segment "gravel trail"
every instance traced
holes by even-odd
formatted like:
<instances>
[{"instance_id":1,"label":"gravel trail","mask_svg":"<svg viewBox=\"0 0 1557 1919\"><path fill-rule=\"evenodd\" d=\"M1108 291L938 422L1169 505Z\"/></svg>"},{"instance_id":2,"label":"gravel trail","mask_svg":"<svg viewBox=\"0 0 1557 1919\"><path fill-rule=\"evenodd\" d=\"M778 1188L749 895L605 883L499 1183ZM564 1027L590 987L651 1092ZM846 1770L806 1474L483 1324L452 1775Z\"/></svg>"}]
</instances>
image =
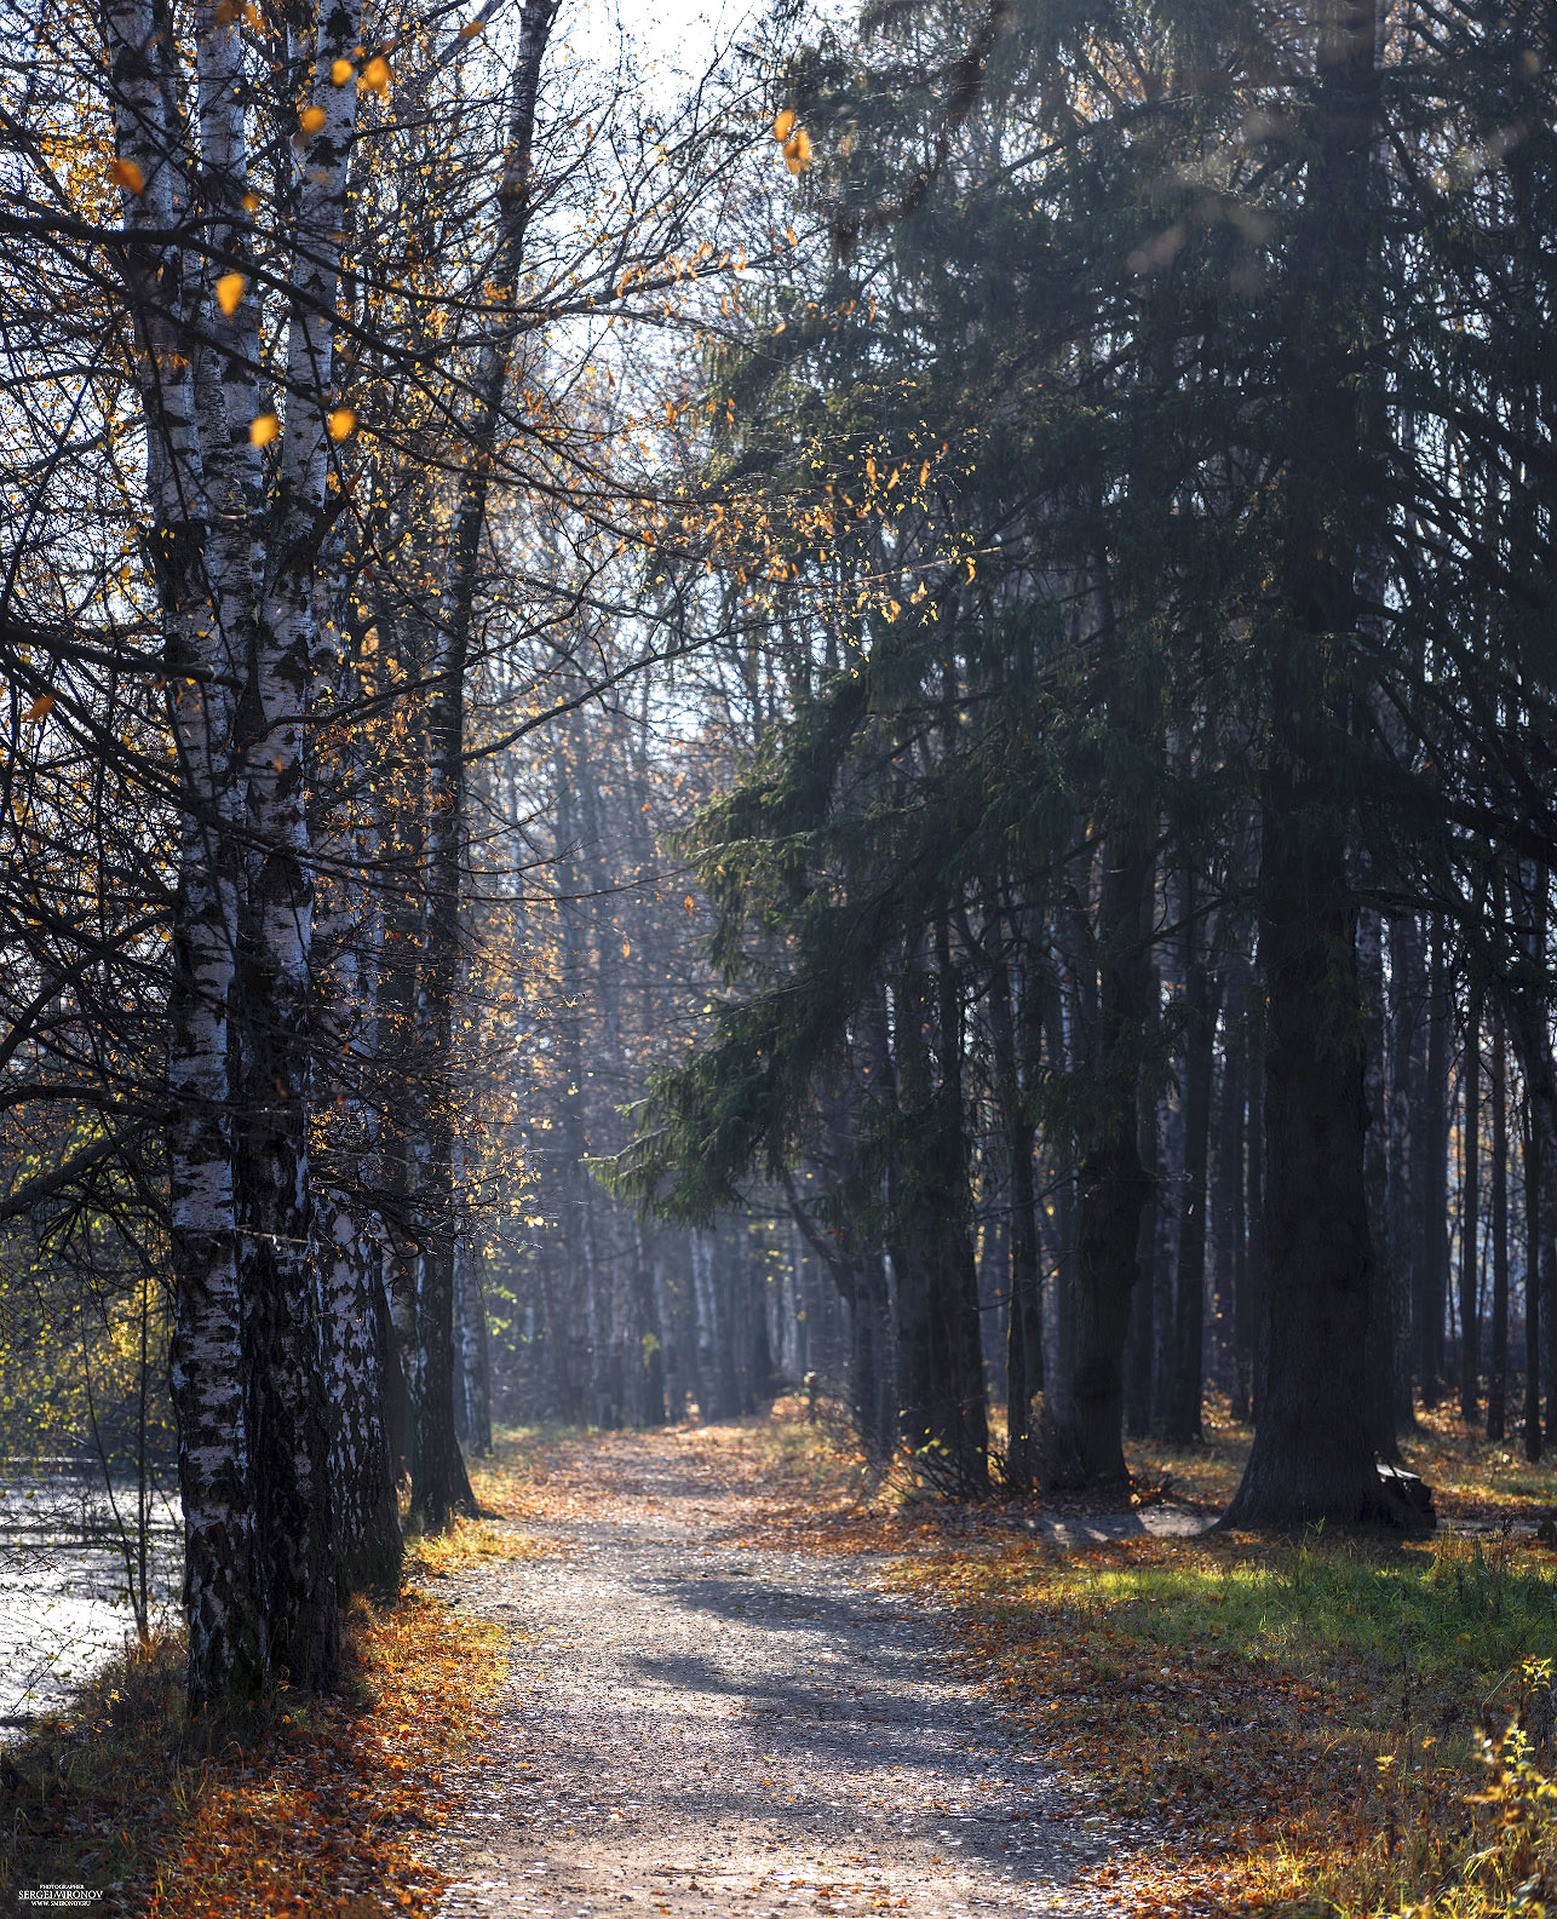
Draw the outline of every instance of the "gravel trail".
<instances>
[{"instance_id":1,"label":"gravel trail","mask_svg":"<svg viewBox=\"0 0 1557 1919\"><path fill-rule=\"evenodd\" d=\"M742 1543L740 1495L685 1451L635 1435L600 1440L590 1470L601 1493L572 1516L524 1526L551 1549L544 1557L498 1562L456 1576L451 1597L510 1628L512 1664L488 1761L477 1771L459 1833L446 1841L440 1862L456 1881L440 1908L447 1919L506 1914L562 1919L605 1914L744 1915L903 1913L912 1919L973 1915L1089 1914L1114 1909L1110 1889L1078 1882L1105 1859L1122 1867L1146 1835L1128 1832L1007 1741L988 1702L946 1659L948 1622L882 1585L880 1554L775 1550Z\"/></svg>"}]
</instances>

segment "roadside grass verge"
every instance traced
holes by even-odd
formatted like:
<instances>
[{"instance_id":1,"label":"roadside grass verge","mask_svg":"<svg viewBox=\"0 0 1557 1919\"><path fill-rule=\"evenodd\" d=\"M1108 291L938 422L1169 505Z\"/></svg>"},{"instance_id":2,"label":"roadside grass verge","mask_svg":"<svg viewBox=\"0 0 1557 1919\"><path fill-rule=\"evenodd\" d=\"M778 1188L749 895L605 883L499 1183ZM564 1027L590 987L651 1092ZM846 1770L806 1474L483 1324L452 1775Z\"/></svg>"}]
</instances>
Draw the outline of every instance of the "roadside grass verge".
<instances>
[{"instance_id":1,"label":"roadside grass verge","mask_svg":"<svg viewBox=\"0 0 1557 1919\"><path fill-rule=\"evenodd\" d=\"M444 1540L410 1542L406 1590L382 1608L355 1600L347 1621L347 1679L340 1698L305 1702L282 1693L244 1725L218 1732L184 1720L181 1642L171 1633L127 1652L81 1690L71 1714L39 1725L7 1755L9 1770L0 1792L0 1908L34 1886L76 1882L105 1891L94 1911L162 1919L319 1914L338 1919L434 1912L446 1879L423 1857L428 1844L458 1806L462 1769L475 1764L486 1708L507 1675L506 1634L419 1589L469 1558L509 1550L493 1529L465 1523Z\"/></svg>"},{"instance_id":2,"label":"roadside grass verge","mask_svg":"<svg viewBox=\"0 0 1557 1919\"><path fill-rule=\"evenodd\" d=\"M1115 1814L1150 1819L1163 1841L1129 1863L1130 1902L1138 1912L1187 1915L1242 1911L1366 1915L1413 1907L1456 1916L1511 1911L1509 1887L1545 1876L1557 1893L1557 1840L1539 1778L1486 1765L1483 1725L1501 1732L1521 1709L1531 1732L1528 1759L1550 1763L1551 1669L1527 1663L1557 1654L1557 1559L1532 1543L1447 1536L1424 1548L1309 1537L1289 1543L1138 1539L1064 1552L1039 1542L1014 1543L973 1554L940 1551L897 1562L892 1582L952 1607L962 1656L984 1675L1014 1734L1093 1786Z\"/></svg>"},{"instance_id":3,"label":"roadside grass verge","mask_svg":"<svg viewBox=\"0 0 1557 1919\"><path fill-rule=\"evenodd\" d=\"M1062 1548L1031 1536L1043 1504L950 1506L920 1497L905 1476L869 1480L840 1433L805 1421L798 1403L749 1436L718 1428L707 1443L769 1480L758 1500L760 1535L789 1546L890 1552L893 1584L952 1609L959 1655L986 1683L1014 1733L1124 1817L1147 1820L1162 1841L1101 1877L1136 1914L1282 1913L1292 1919L1361 1919L1401 1912L1455 1919L1557 1909L1557 1794L1551 1664L1557 1657L1557 1558L1534 1529L1557 1509L1557 1461L1531 1465L1443 1410L1421 1410L1405 1458L1434 1488L1443 1526L1435 1541L1411 1545L1348 1537L1149 1539ZM1235 1491L1251 1437L1222 1404L1210 1407L1205 1442L1195 1448L1129 1447L1138 1494L1219 1509Z\"/></svg>"}]
</instances>

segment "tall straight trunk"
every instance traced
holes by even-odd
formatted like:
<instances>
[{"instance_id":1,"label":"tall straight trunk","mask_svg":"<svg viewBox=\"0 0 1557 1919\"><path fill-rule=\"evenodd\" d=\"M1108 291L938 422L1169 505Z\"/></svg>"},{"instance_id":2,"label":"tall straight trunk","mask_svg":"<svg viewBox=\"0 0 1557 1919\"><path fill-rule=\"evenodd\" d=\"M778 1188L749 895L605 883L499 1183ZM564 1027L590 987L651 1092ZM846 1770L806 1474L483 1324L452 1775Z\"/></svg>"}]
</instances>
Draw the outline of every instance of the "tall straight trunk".
<instances>
[{"instance_id":1,"label":"tall straight trunk","mask_svg":"<svg viewBox=\"0 0 1557 1919\"><path fill-rule=\"evenodd\" d=\"M1374 1270L1363 1177L1364 1101L1352 901L1347 880L1344 827L1322 798L1303 791L1319 757L1299 718L1314 692L1303 673L1277 670L1273 700L1279 757L1268 781L1262 868L1261 959L1268 995L1265 1113L1267 1160L1267 1324L1264 1389L1249 1465L1227 1516L1231 1526L1369 1520L1388 1516L1374 1460L1367 1339Z\"/></svg>"},{"instance_id":2,"label":"tall straight trunk","mask_svg":"<svg viewBox=\"0 0 1557 1919\"><path fill-rule=\"evenodd\" d=\"M1481 1371L1480 1280L1480 1095L1481 1033L1483 998L1479 980L1473 978L1469 999L1462 1070L1462 1152L1463 1174L1460 1238L1459 1291L1460 1344L1459 1391L1461 1415L1468 1425L1474 1423L1479 1413L1478 1395Z\"/></svg>"},{"instance_id":3,"label":"tall straight trunk","mask_svg":"<svg viewBox=\"0 0 1557 1919\"><path fill-rule=\"evenodd\" d=\"M891 1205L893 1261L899 1284L899 1350L906 1435L927 1471L959 1495L979 1495L988 1487L988 1436L975 1263L970 1233L970 1199L962 1091L962 1033L958 984L951 965L945 919L935 929L937 973L932 983L919 956L911 953L899 977L892 1046L902 1124ZM924 1035L935 1031L940 1073L933 1075Z\"/></svg>"},{"instance_id":4,"label":"tall straight trunk","mask_svg":"<svg viewBox=\"0 0 1557 1919\"><path fill-rule=\"evenodd\" d=\"M1391 1283L1395 1308L1397 1423L1408 1428L1415 1423L1416 1388L1422 1381L1422 1317L1427 1238L1423 1201L1428 1137L1426 979L1418 922L1407 914L1391 925L1393 1020L1391 1090L1391 1192L1394 1208L1389 1241L1396 1261Z\"/></svg>"},{"instance_id":5,"label":"tall straight trunk","mask_svg":"<svg viewBox=\"0 0 1557 1919\"><path fill-rule=\"evenodd\" d=\"M1079 1288L1076 1267L1077 1216L1078 1212L1075 1170L1067 1152L1050 1161L1047 1184L1053 1196L1049 1244L1052 1261L1052 1283L1048 1302L1052 1320L1046 1345L1052 1359L1046 1374L1040 1442L1045 1482L1053 1478L1056 1465L1055 1448L1068 1457L1067 1434L1073 1426L1072 1391L1076 1361L1076 1299ZM1059 941L1071 931L1068 919L1061 921L1056 941L1060 963L1044 968L1040 983L1042 1057L1045 1070L1055 1075L1088 1070L1093 1055L1079 964L1070 968L1072 985L1068 993L1062 978L1062 966L1076 954Z\"/></svg>"},{"instance_id":6,"label":"tall straight trunk","mask_svg":"<svg viewBox=\"0 0 1557 1919\"><path fill-rule=\"evenodd\" d=\"M1487 1436L1500 1441L1506 1437L1509 1310L1508 1167L1507 1114L1507 1051L1505 1019L1500 1007L1494 1010L1490 1095L1492 1110L1491 1162L1490 1166L1493 1287L1487 1410Z\"/></svg>"},{"instance_id":7,"label":"tall straight trunk","mask_svg":"<svg viewBox=\"0 0 1557 1919\"><path fill-rule=\"evenodd\" d=\"M1098 1066L1086 1142L1079 1166L1080 1208L1077 1237L1076 1350L1069 1397L1048 1428L1046 1465L1050 1483L1055 1487L1121 1485L1129 1478L1123 1450L1124 1356L1144 1213L1152 1200L1152 1181L1141 1158L1137 1118L1146 1039L1154 1009L1150 930L1156 850L1155 813L1120 810L1113 836L1105 841L1098 913L1099 1017ZM1127 694L1114 707L1115 724L1127 724Z\"/></svg>"},{"instance_id":8,"label":"tall straight trunk","mask_svg":"<svg viewBox=\"0 0 1557 1919\"><path fill-rule=\"evenodd\" d=\"M243 672L242 638L218 614L208 576L211 516L199 431L201 409L187 327L200 319L182 258L169 240L184 209L167 106L178 81L165 67L173 49L152 0L111 0L104 14L118 155L127 168L122 210L127 231L146 238L125 252L127 289L135 328L135 364L146 431L150 548L161 612L180 805L178 872L172 927L173 976L168 1017L170 1257L174 1286L171 1386L177 1425L185 1551L184 1606L188 1629L187 1692L192 1712L257 1693L268 1677L270 1646L256 1551L253 1445L246 1389L246 1327L239 1276L232 1110L233 1010L237 927L235 689ZM237 29L229 26L210 57L231 57Z\"/></svg>"},{"instance_id":9,"label":"tall straight trunk","mask_svg":"<svg viewBox=\"0 0 1557 1919\"><path fill-rule=\"evenodd\" d=\"M1354 897L1348 868L1350 740L1355 693L1348 639L1359 619L1355 580L1377 510L1368 468L1369 417L1355 377L1356 327L1362 322L1377 250L1372 184L1378 106L1377 21L1371 0L1322 0L1314 7L1316 96L1304 200L1292 244L1282 380L1290 448L1283 480L1279 597L1268 630L1270 735L1262 777L1260 957L1267 990L1266 1125L1268 1204L1266 1377L1254 1443L1226 1523L1247 1526L1398 1520L1375 1464L1366 1348L1375 1268L1364 1183L1365 1067Z\"/></svg>"},{"instance_id":10,"label":"tall straight trunk","mask_svg":"<svg viewBox=\"0 0 1557 1919\"><path fill-rule=\"evenodd\" d=\"M1209 1136L1219 988L1211 974L1196 927L1196 895L1192 876L1186 876L1180 893L1185 922L1185 1026L1182 1098L1184 1121L1184 1152L1181 1191L1181 1220L1174 1284L1173 1355L1163 1421L1164 1434L1173 1443L1186 1444L1202 1439L1203 1366L1207 1240L1206 1223Z\"/></svg>"},{"instance_id":11,"label":"tall straight trunk","mask_svg":"<svg viewBox=\"0 0 1557 1919\"><path fill-rule=\"evenodd\" d=\"M1036 1463L1030 1404L1043 1379L1040 1267L1034 1173L1035 1129L1027 1112L1019 1077L1009 967L1003 957L990 969L989 1006L997 1101L1003 1138L1010 1211L1007 1240L1009 1305L1006 1360L1007 1436L1006 1477L1009 1490L1022 1495L1031 1489Z\"/></svg>"},{"instance_id":12,"label":"tall straight trunk","mask_svg":"<svg viewBox=\"0 0 1557 1919\"><path fill-rule=\"evenodd\" d=\"M1247 1282L1240 1296L1237 1333L1241 1372L1247 1380L1247 1417L1257 1424L1264 1387L1266 1331L1267 1247L1264 1100L1266 1030L1263 1005L1255 1007L1245 1029L1248 1078L1246 1118L1247 1136L1246 1183L1247 1207Z\"/></svg>"},{"instance_id":13,"label":"tall straight trunk","mask_svg":"<svg viewBox=\"0 0 1557 1919\"><path fill-rule=\"evenodd\" d=\"M427 1223L417 1270L420 1393L416 1421L413 1502L420 1523L441 1530L456 1512L475 1509L453 1427L453 1257L454 1036L460 964L459 906L465 818L465 686L481 541L518 324L518 286L531 204L532 149L538 78L558 0L529 0L522 10L503 175L498 191L499 228L495 259L487 277L494 322L474 375L474 411L462 434L466 452L444 587L428 715L427 901L419 1026L426 1102L421 1201Z\"/></svg>"},{"instance_id":14,"label":"tall straight trunk","mask_svg":"<svg viewBox=\"0 0 1557 1919\"><path fill-rule=\"evenodd\" d=\"M1534 1463L1542 1455L1541 1385L1541 1199L1543 1171L1541 1128L1527 1077L1524 1136L1525 1277L1525 1364L1523 1434L1525 1457Z\"/></svg>"},{"instance_id":15,"label":"tall straight trunk","mask_svg":"<svg viewBox=\"0 0 1557 1919\"><path fill-rule=\"evenodd\" d=\"M315 1072L333 1080L338 1095L324 1150L311 1160L310 1251L321 1291L321 1354L329 1416L329 1481L332 1489L337 1577L342 1591L391 1591L398 1585L403 1551L398 1500L395 1414L399 1367L385 1288L385 1226L367 1196L383 1185L382 1118L376 1106L375 1066L382 1039L379 992L385 922L376 890L365 876L379 848L379 827L365 816L364 797L369 783L363 727L354 723L369 689L351 637L327 606L319 620L313 697L316 725L310 827L319 875L311 985ZM337 561L320 599L340 602L338 542L330 541Z\"/></svg>"},{"instance_id":16,"label":"tall straight trunk","mask_svg":"<svg viewBox=\"0 0 1557 1919\"><path fill-rule=\"evenodd\" d=\"M898 1410L895 1392L889 1287L880 1252L864 1255L859 1261L849 1299L851 1342L851 1398L869 1459L883 1464L891 1459L898 1437Z\"/></svg>"},{"instance_id":17,"label":"tall straight trunk","mask_svg":"<svg viewBox=\"0 0 1557 1919\"><path fill-rule=\"evenodd\" d=\"M1526 1124L1525 1449L1529 1459L1539 1458L1542 1444L1540 1409L1543 1365L1551 1366L1550 1339L1543 1346L1541 1321L1554 1319L1545 1294L1554 1281L1548 1228L1552 1199L1547 1187L1557 1163L1557 1063L1553 1056L1547 998L1539 983L1545 978L1550 874L1541 862L1521 859L1511 887L1510 915L1524 963L1525 979L1510 990L1507 1014L1524 1083Z\"/></svg>"},{"instance_id":18,"label":"tall straight trunk","mask_svg":"<svg viewBox=\"0 0 1557 1919\"><path fill-rule=\"evenodd\" d=\"M455 1326L457 1358L456 1402L459 1412L459 1437L474 1455L489 1458L493 1449L491 1409L490 1350L481 1255L468 1226L462 1223L454 1249ZM467 1178L463 1151L455 1144L455 1177L457 1190L463 1190Z\"/></svg>"},{"instance_id":19,"label":"tall straight trunk","mask_svg":"<svg viewBox=\"0 0 1557 1919\"><path fill-rule=\"evenodd\" d=\"M1181 1233L1186 1137L1183 1097L1169 1098L1152 1087L1152 1129L1142 1132L1143 1162L1153 1180L1155 1197L1146 1214L1155 1222L1155 1232L1141 1234L1136 1295L1150 1285L1153 1296L1151 1316L1155 1332L1153 1359L1153 1431L1163 1428L1172 1395L1176 1355L1175 1281ZM1145 1147L1149 1140L1158 1142L1157 1159L1146 1159Z\"/></svg>"},{"instance_id":20,"label":"tall straight trunk","mask_svg":"<svg viewBox=\"0 0 1557 1919\"><path fill-rule=\"evenodd\" d=\"M1368 1331L1369 1410L1375 1424L1375 1448L1381 1457L1396 1462L1400 1456L1395 1416L1397 1402L1394 1265L1391 1248L1388 1064L1388 1035L1381 916L1369 909L1360 915L1358 950L1362 992L1365 1059L1364 1090L1367 1126L1364 1148L1364 1175L1369 1217L1375 1238L1374 1301Z\"/></svg>"},{"instance_id":21,"label":"tall straight trunk","mask_svg":"<svg viewBox=\"0 0 1557 1919\"><path fill-rule=\"evenodd\" d=\"M1227 961L1221 1077L1215 1107L1211 1194L1215 1360L1217 1384L1229 1395L1235 1418L1248 1418L1237 1362L1236 1323L1237 1303L1245 1281L1247 1224L1244 1203L1244 1108L1246 1093L1244 1066L1244 1016L1246 989L1242 965L1235 956Z\"/></svg>"},{"instance_id":22,"label":"tall straight trunk","mask_svg":"<svg viewBox=\"0 0 1557 1919\"><path fill-rule=\"evenodd\" d=\"M1150 1197L1142 1210L1137 1242L1136 1281L1132 1294L1124 1363L1124 1416L1126 1433L1140 1439L1155 1432L1158 1397L1158 1298L1164 1260L1161 1253L1162 1228L1160 1198L1162 1183L1159 1171L1161 1136L1158 1100L1154 1086L1143 1080L1139 1095L1138 1150L1151 1183Z\"/></svg>"},{"instance_id":23,"label":"tall straight trunk","mask_svg":"<svg viewBox=\"0 0 1557 1919\"><path fill-rule=\"evenodd\" d=\"M340 1627L329 1455L331 1419L319 1357L325 1341L323 1303L312 1258L308 1119L312 1092L311 988L314 874L305 786L305 733L316 677L316 579L322 532L328 523L336 316L347 215L347 178L358 91L331 78L338 62L353 63L362 34L361 0L328 0L318 11L311 43L294 46L312 71L311 104L320 122L301 136L286 348L286 408L269 570L247 692L246 795L252 851L240 914L243 1010L240 1152L244 1282L253 1303L255 1362L252 1379L262 1569L269 1586L273 1661L300 1689L330 1688L340 1672Z\"/></svg>"},{"instance_id":24,"label":"tall straight trunk","mask_svg":"<svg viewBox=\"0 0 1557 1919\"><path fill-rule=\"evenodd\" d=\"M417 962L421 929L420 871L425 813L422 803L420 754L408 743L404 756L393 767L394 812L379 827L375 852L383 870L402 876L381 903L382 931L374 946L376 1034L368 1079L376 1129L375 1169L388 1231L382 1243L379 1273L389 1332L386 1368L387 1422L397 1484L409 1480L414 1452L415 1409L419 1395L416 1323L414 1209L423 1089L415 1073ZM400 670L415 684L424 674L423 635L414 623L405 637Z\"/></svg>"},{"instance_id":25,"label":"tall straight trunk","mask_svg":"<svg viewBox=\"0 0 1557 1919\"><path fill-rule=\"evenodd\" d=\"M449 657L447 631L440 638L429 717L425 882L416 1018L421 1110L413 1147L418 1241L414 1275L416 1364L413 1397L412 1511L419 1525L432 1533L445 1529L456 1514L477 1511L455 1431L455 1265L460 1201L455 1182L455 1038L462 959L460 932L461 871L463 862L464 659Z\"/></svg>"},{"instance_id":26,"label":"tall straight trunk","mask_svg":"<svg viewBox=\"0 0 1557 1919\"><path fill-rule=\"evenodd\" d=\"M666 1327L663 1320L653 1268L646 1249L642 1221L635 1221L632 1230L632 1278L638 1328L638 1359L639 1369L637 1421L646 1428L664 1425L667 1416Z\"/></svg>"},{"instance_id":27,"label":"tall straight trunk","mask_svg":"<svg viewBox=\"0 0 1557 1919\"><path fill-rule=\"evenodd\" d=\"M1448 1099L1450 1014L1442 926L1433 925L1427 976L1427 1040L1425 1066L1424 1137L1425 1150L1418 1204L1423 1225L1422 1265L1419 1294L1419 1363L1424 1399L1432 1406L1442 1397L1447 1375L1445 1333L1449 1286Z\"/></svg>"}]
</instances>

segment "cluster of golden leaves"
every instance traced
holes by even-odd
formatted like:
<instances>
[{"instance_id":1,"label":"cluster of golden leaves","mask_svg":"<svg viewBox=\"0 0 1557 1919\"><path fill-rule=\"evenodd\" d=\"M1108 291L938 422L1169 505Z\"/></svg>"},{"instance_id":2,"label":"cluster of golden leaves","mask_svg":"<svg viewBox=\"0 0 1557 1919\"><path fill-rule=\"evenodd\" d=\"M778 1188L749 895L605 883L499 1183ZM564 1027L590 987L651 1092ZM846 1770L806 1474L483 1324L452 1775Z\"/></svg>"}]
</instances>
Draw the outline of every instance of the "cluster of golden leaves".
<instances>
[{"instance_id":1,"label":"cluster of golden leaves","mask_svg":"<svg viewBox=\"0 0 1557 1919\"><path fill-rule=\"evenodd\" d=\"M782 155L791 173L798 176L808 170L813 161L812 144L808 132L798 124L795 112L786 108L777 115L772 126L773 137L779 144Z\"/></svg>"}]
</instances>

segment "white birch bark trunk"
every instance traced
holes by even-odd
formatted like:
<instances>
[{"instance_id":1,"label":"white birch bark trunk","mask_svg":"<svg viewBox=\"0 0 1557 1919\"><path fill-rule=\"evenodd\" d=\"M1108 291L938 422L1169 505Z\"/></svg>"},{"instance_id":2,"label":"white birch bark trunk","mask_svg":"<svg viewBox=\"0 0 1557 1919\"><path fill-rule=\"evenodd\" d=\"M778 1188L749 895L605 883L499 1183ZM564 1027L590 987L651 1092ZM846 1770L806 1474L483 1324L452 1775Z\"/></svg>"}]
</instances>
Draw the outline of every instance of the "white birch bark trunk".
<instances>
[{"instance_id":1,"label":"white birch bark trunk","mask_svg":"<svg viewBox=\"0 0 1557 1919\"><path fill-rule=\"evenodd\" d=\"M148 238L130 250L129 280L146 435L150 540L165 628L170 699L182 801L169 1037L170 1244L175 1286L172 1387L179 1427L180 1481L185 1530L189 1700L195 1711L258 1690L269 1667L265 1621L255 1584L252 1452L245 1392L244 1323L238 1273L231 1119L231 1022L236 940L234 694L242 662L232 654L233 630L214 605L207 574L225 564L221 541L215 542L199 434L201 409L188 342L191 316L184 264L171 244L149 238L172 230L181 197L168 110L177 86L172 50L150 0L111 0L105 15L116 137L123 167L125 227Z\"/></svg>"},{"instance_id":2,"label":"white birch bark trunk","mask_svg":"<svg viewBox=\"0 0 1557 1919\"><path fill-rule=\"evenodd\" d=\"M314 788L333 787L320 832L313 1029L320 1063L327 1060L343 1106L326 1156L312 1168L311 1233L320 1289L338 1578L344 1590L389 1591L398 1583L403 1545L387 1415L392 1339L384 1290L385 1229L364 1195L382 1188L381 1135L371 1086L379 1045L377 958L382 947L383 915L366 874L373 832L359 810L367 766L362 731L349 716L368 689L350 659L352 646L326 611L315 656L314 707L321 722L335 709L337 724L323 733L332 750L328 766L316 765Z\"/></svg>"},{"instance_id":3,"label":"white birch bark trunk","mask_svg":"<svg viewBox=\"0 0 1557 1919\"><path fill-rule=\"evenodd\" d=\"M248 822L254 849L241 932L244 961L243 1137L244 1279L254 1302L256 1365L254 1369L261 1564L269 1596L273 1661L299 1688L329 1688L340 1668L339 1614L328 1466L330 1413L324 1399L324 1311L310 1255L311 1233L307 1122L311 1092L310 981L314 885L305 788L304 733L314 673L316 557L328 498L336 320L348 172L357 104L355 73L362 26L360 0L322 0L315 25L307 113L320 118L297 135L299 173L285 377L286 402L270 576L260 613L250 690L253 731L246 744Z\"/></svg>"}]
</instances>

